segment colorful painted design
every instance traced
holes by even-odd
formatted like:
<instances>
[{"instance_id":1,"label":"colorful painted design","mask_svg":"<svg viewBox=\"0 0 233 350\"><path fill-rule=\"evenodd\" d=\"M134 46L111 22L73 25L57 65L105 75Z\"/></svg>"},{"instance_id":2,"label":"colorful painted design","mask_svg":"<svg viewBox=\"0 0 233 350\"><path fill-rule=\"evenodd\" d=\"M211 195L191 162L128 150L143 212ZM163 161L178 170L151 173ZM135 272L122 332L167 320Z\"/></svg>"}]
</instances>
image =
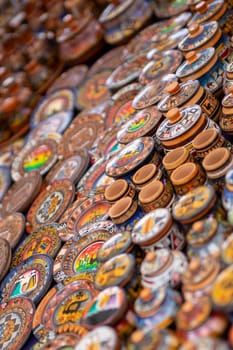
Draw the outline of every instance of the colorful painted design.
<instances>
[{"instance_id":1,"label":"colorful painted design","mask_svg":"<svg viewBox=\"0 0 233 350\"><path fill-rule=\"evenodd\" d=\"M38 105L32 114L30 123L32 128L36 126L42 121L57 113L67 111L72 111L74 107L74 93L72 89L65 88L63 89L59 89L44 97L40 103Z\"/></svg>"},{"instance_id":2,"label":"colorful painted design","mask_svg":"<svg viewBox=\"0 0 233 350\"><path fill-rule=\"evenodd\" d=\"M71 180L67 179L62 179L54 182L42 191L33 203L27 214L27 221L28 223L27 228L27 232L31 233L31 232L36 230L40 228L42 224L47 224L52 222L56 222L61 216L73 200L74 192L74 186Z\"/></svg>"},{"instance_id":3,"label":"colorful painted design","mask_svg":"<svg viewBox=\"0 0 233 350\"><path fill-rule=\"evenodd\" d=\"M111 74L112 70L108 69L110 70L104 70L98 73L97 73L90 78L85 81L78 91L77 96L76 103L78 108L81 109L90 108L102 103L110 98L110 95L108 87L106 86L106 82L108 78Z\"/></svg>"},{"instance_id":4,"label":"colorful painted design","mask_svg":"<svg viewBox=\"0 0 233 350\"><path fill-rule=\"evenodd\" d=\"M89 317L96 314L107 311L118 311L122 304L123 294L121 293L121 289L120 289L116 287L112 287L104 290L98 295L93 303L88 310L86 315Z\"/></svg>"},{"instance_id":5,"label":"colorful painted design","mask_svg":"<svg viewBox=\"0 0 233 350\"><path fill-rule=\"evenodd\" d=\"M16 267L18 264L27 259L35 254L45 254L49 255L53 257L58 251L60 247L61 243L58 233L59 229L53 224L51 225L42 226L39 230L34 232L22 242L14 254L11 264L11 267Z\"/></svg>"},{"instance_id":6,"label":"colorful painted design","mask_svg":"<svg viewBox=\"0 0 233 350\"><path fill-rule=\"evenodd\" d=\"M4 279L1 284L2 296L4 301L20 296L25 296L30 298L33 302L37 302L43 295L48 288L51 282L52 276L52 267L53 263L52 259L48 256L43 254L39 254L31 257L24 261L15 268L10 270L10 271Z\"/></svg>"},{"instance_id":7,"label":"colorful painted design","mask_svg":"<svg viewBox=\"0 0 233 350\"><path fill-rule=\"evenodd\" d=\"M125 166L130 163L134 161L143 150L144 148L144 144L142 143L139 143L131 145L131 147L127 147L121 151L119 156L115 163L114 162L113 167L117 167L116 168Z\"/></svg>"},{"instance_id":8,"label":"colorful painted design","mask_svg":"<svg viewBox=\"0 0 233 350\"><path fill-rule=\"evenodd\" d=\"M135 260L133 255L127 254L120 254L105 262L104 264L99 267L95 277L95 287L100 290L116 285L123 286L127 283L129 277L132 277L135 265Z\"/></svg>"},{"instance_id":9,"label":"colorful painted design","mask_svg":"<svg viewBox=\"0 0 233 350\"><path fill-rule=\"evenodd\" d=\"M41 206L37 209L36 216L37 221L43 224L50 221L52 217L56 214L60 207L63 203L64 199L64 196L62 192L56 191L52 193L41 203Z\"/></svg>"},{"instance_id":10,"label":"colorful painted design","mask_svg":"<svg viewBox=\"0 0 233 350\"><path fill-rule=\"evenodd\" d=\"M84 189L90 192L91 190L103 192L106 187L115 181L110 177L105 174L105 169L107 162L108 162L107 157L102 157L104 158L101 158L94 164L92 166L86 173L79 182L78 184L78 188L80 189Z\"/></svg>"},{"instance_id":11,"label":"colorful painted design","mask_svg":"<svg viewBox=\"0 0 233 350\"><path fill-rule=\"evenodd\" d=\"M102 246L103 242L96 242L92 244L84 249L77 257L74 263L74 272L81 272L85 270L86 271L96 269L98 265L97 254L98 251L101 246Z\"/></svg>"},{"instance_id":12,"label":"colorful painted design","mask_svg":"<svg viewBox=\"0 0 233 350\"><path fill-rule=\"evenodd\" d=\"M198 105L192 105L192 106L184 108L180 110L181 114L181 118L176 123L172 124L167 120L163 121L158 128L156 134L159 140L164 141L173 139L177 138L183 134L187 132L196 124L200 117L202 113L201 107Z\"/></svg>"},{"instance_id":13,"label":"colorful painted design","mask_svg":"<svg viewBox=\"0 0 233 350\"><path fill-rule=\"evenodd\" d=\"M29 152L26 156L23 161L23 168L25 172L29 172L35 170L37 170L44 166L50 159L52 155L52 151L50 147L47 146L49 145L39 145L41 146L37 146Z\"/></svg>"},{"instance_id":14,"label":"colorful painted design","mask_svg":"<svg viewBox=\"0 0 233 350\"><path fill-rule=\"evenodd\" d=\"M58 282L62 281L68 277L74 276L78 273L91 272L95 272L98 266L97 257L97 252L100 247L107 240L111 237L111 233L105 230L98 230L100 231L95 231L90 234L83 237L77 240L69 239L64 245L56 257L53 269L53 273L55 281ZM90 253L90 256L86 255Z\"/></svg>"},{"instance_id":15,"label":"colorful painted design","mask_svg":"<svg viewBox=\"0 0 233 350\"><path fill-rule=\"evenodd\" d=\"M102 201L98 202L100 203L95 203L81 212L80 213L77 217L77 219L75 223L75 231L77 232L81 229L82 229L87 225L103 220L107 215L108 211L110 207L109 203ZM74 217L75 213L72 213L72 217ZM68 222L68 229L69 227L69 220Z\"/></svg>"},{"instance_id":16,"label":"colorful painted design","mask_svg":"<svg viewBox=\"0 0 233 350\"><path fill-rule=\"evenodd\" d=\"M150 118L150 116L145 114L141 114L140 116L134 118L133 122L128 126L127 131L132 132L136 131L141 128L147 123L149 118Z\"/></svg>"},{"instance_id":17,"label":"colorful painted design","mask_svg":"<svg viewBox=\"0 0 233 350\"><path fill-rule=\"evenodd\" d=\"M14 281L14 285L12 289L10 294L10 298L12 298L20 296L26 296L35 290L38 287L39 273L34 269L24 272Z\"/></svg>"},{"instance_id":18,"label":"colorful painted design","mask_svg":"<svg viewBox=\"0 0 233 350\"><path fill-rule=\"evenodd\" d=\"M114 89L120 88L127 84L128 84L134 81L139 75L141 71L146 65L148 61L145 53L141 55L137 55L130 60L124 63L114 70L110 77L108 79L106 83L109 88Z\"/></svg>"},{"instance_id":19,"label":"colorful painted design","mask_svg":"<svg viewBox=\"0 0 233 350\"><path fill-rule=\"evenodd\" d=\"M31 327L34 311L34 307L32 301L27 298L21 297L12 299L7 303L2 303L0 307L0 335L1 333L0 342L0 346L1 350L9 350L22 349L29 336L31 331Z\"/></svg>"},{"instance_id":20,"label":"colorful painted design","mask_svg":"<svg viewBox=\"0 0 233 350\"><path fill-rule=\"evenodd\" d=\"M98 260L102 262L106 261L114 256L127 251L132 244L132 241L130 232L124 231L126 232L121 232L113 235L109 240L105 242L99 250L97 256Z\"/></svg>"},{"instance_id":21,"label":"colorful painted design","mask_svg":"<svg viewBox=\"0 0 233 350\"><path fill-rule=\"evenodd\" d=\"M119 125L123 124L131 118L136 112L132 105L132 101L129 101L127 102L121 106L120 107L117 112L114 119L114 125Z\"/></svg>"},{"instance_id":22,"label":"colorful painted design","mask_svg":"<svg viewBox=\"0 0 233 350\"><path fill-rule=\"evenodd\" d=\"M12 164L11 173L12 177L14 181L18 181L26 173L37 170L39 171L41 175L45 174L55 163L57 159L57 155L58 139L54 139L49 137L44 139L37 142L33 140L28 143L26 147L23 148L15 158Z\"/></svg>"},{"instance_id":23,"label":"colorful painted design","mask_svg":"<svg viewBox=\"0 0 233 350\"><path fill-rule=\"evenodd\" d=\"M210 208L214 205L215 193L213 187L209 186L199 186L180 198L180 200L174 205L173 210L173 217L177 220L181 222L188 220L192 220L200 214L210 206Z\"/></svg>"},{"instance_id":24,"label":"colorful painted design","mask_svg":"<svg viewBox=\"0 0 233 350\"><path fill-rule=\"evenodd\" d=\"M107 163L105 171L108 176L115 177L119 177L124 175L128 173L137 167L145 161L151 154L154 148L154 141L152 137L142 137L133 141L127 145L114 157Z\"/></svg>"},{"instance_id":25,"label":"colorful painted design","mask_svg":"<svg viewBox=\"0 0 233 350\"><path fill-rule=\"evenodd\" d=\"M68 126L71 121L73 115L69 112L60 112L56 114L51 116L47 119L38 124L35 129L34 129L30 132L28 140L38 140L48 133L48 131L50 132L63 133Z\"/></svg>"},{"instance_id":26,"label":"colorful painted design","mask_svg":"<svg viewBox=\"0 0 233 350\"><path fill-rule=\"evenodd\" d=\"M180 91L173 95L171 94L167 94L166 96L163 100L162 99L158 105L158 109L162 112L166 112L171 109L177 107L184 105L196 94L200 86L198 80L194 80L181 84L180 85Z\"/></svg>"},{"instance_id":27,"label":"colorful painted design","mask_svg":"<svg viewBox=\"0 0 233 350\"><path fill-rule=\"evenodd\" d=\"M167 74L174 73L181 63L183 59L182 53L180 51L176 50L171 50L160 53L154 56L152 56L152 61L149 62L142 71L140 75L139 80L143 85L145 85L156 80L160 80L161 78Z\"/></svg>"},{"instance_id":28,"label":"colorful painted design","mask_svg":"<svg viewBox=\"0 0 233 350\"><path fill-rule=\"evenodd\" d=\"M107 288L98 294L98 295L92 302L86 310L83 317L83 325L89 328L95 327L98 325L114 324L118 321L121 316L125 314L127 306L126 300L126 296L122 288L116 287L111 287Z\"/></svg>"}]
</instances>

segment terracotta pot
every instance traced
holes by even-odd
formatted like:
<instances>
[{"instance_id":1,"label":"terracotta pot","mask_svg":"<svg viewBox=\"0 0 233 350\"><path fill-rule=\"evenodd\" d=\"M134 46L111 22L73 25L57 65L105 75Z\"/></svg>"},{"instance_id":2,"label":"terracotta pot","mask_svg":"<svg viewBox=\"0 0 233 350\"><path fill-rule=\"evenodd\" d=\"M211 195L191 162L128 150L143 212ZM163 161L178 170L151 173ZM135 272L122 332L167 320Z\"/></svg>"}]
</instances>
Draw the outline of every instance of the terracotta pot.
<instances>
[{"instance_id":1,"label":"terracotta pot","mask_svg":"<svg viewBox=\"0 0 233 350\"><path fill-rule=\"evenodd\" d=\"M174 200L174 195L173 190L169 182L165 184L159 180L155 180L150 183L142 188L139 194L139 201L142 208L145 213L151 212L155 209L160 208L170 208Z\"/></svg>"},{"instance_id":2,"label":"terracotta pot","mask_svg":"<svg viewBox=\"0 0 233 350\"><path fill-rule=\"evenodd\" d=\"M175 148L175 149L169 152L163 157L162 162L164 167L166 171L169 176L170 177L173 171L179 166L187 162L192 162L195 160L194 159L191 153L184 147L178 147L180 148Z\"/></svg>"},{"instance_id":3,"label":"terracotta pot","mask_svg":"<svg viewBox=\"0 0 233 350\"><path fill-rule=\"evenodd\" d=\"M222 115L221 115L219 124L222 131L227 133L228 134L232 135L233 133L233 109L232 105L233 99L233 87L230 87L230 91L228 95L223 98L222 103Z\"/></svg>"},{"instance_id":4,"label":"terracotta pot","mask_svg":"<svg viewBox=\"0 0 233 350\"><path fill-rule=\"evenodd\" d=\"M221 147L211 151L211 152L206 155L202 163L202 165L206 172L207 176L212 182L215 189L220 193L222 192L224 184L225 184L225 176L228 171L232 168L233 164L233 157L229 150L227 148Z\"/></svg>"},{"instance_id":5,"label":"terracotta pot","mask_svg":"<svg viewBox=\"0 0 233 350\"><path fill-rule=\"evenodd\" d=\"M162 177L162 172L155 164L151 163L150 163L143 166L136 171L132 178L132 180L137 189L140 190L145 186L155 180L160 180Z\"/></svg>"},{"instance_id":6,"label":"terracotta pot","mask_svg":"<svg viewBox=\"0 0 233 350\"><path fill-rule=\"evenodd\" d=\"M108 214L112 221L120 228L132 231L133 227L138 220L143 216L143 213L138 205L136 200L134 200L130 197L127 196L122 198L115 202L109 210Z\"/></svg>"},{"instance_id":7,"label":"terracotta pot","mask_svg":"<svg viewBox=\"0 0 233 350\"><path fill-rule=\"evenodd\" d=\"M178 47L184 54L193 50L197 52L202 50L206 48L218 46L215 48L217 49L219 45L219 40L220 40L222 36L222 32L217 22L215 21L211 21L213 22L204 23L199 25L198 23L193 23L193 24L189 26L189 32L188 36L183 39L178 46Z\"/></svg>"},{"instance_id":8,"label":"terracotta pot","mask_svg":"<svg viewBox=\"0 0 233 350\"><path fill-rule=\"evenodd\" d=\"M219 0L215 1L212 1L208 3L207 1L200 1L195 7L195 12L196 12L193 16L192 21L191 19L190 24L195 23L202 23L212 21L218 21L219 24L224 33L228 33L233 34L232 29L233 20L232 13L227 7L227 3L223 0Z\"/></svg>"},{"instance_id":9,"label":"terracotta pot","mask_svg":"<svg viewBox=\"0 0 233 350\"><path fill-rule=\"evenodd\" d=\"M115 181L112 184L106 188L104 194L106 200L111 204L113 204L120 199L127 196L132 197L130 198L134 199L136 195L136 191L134 187L125 180L123 179L119 179Z\"/></svg>"},{"instance_id":10,"label":"terracotta pot","mask_svg":"<svg viewBox=\"0 0 233 350\"><path fill-rule=\"evenodd\" d=\"M188 80L187 82L180 84L176 81L169 84L165 89L168 94L159 102L158 106L158 110L166 116L167 116L168 111L175 107L179 107L179 108L197 104L201 106L203 113L207 113L208 117L214 120L218 120L221 110L220 105L217 99L211 93L201 86L198 80Z\"/></svg>"},{"instance_id":11,"label":"terracotta pot","mask_svg":"<svg viewBox=\"0 0 233 350\"><path fill-rule=\"evenodd\" d=\"M210 298L205 296L206 297L202 297L195 301L188 301L184 303L178 311L176 317L176 322L177 334L184 340L189 340L195 342L198 337L217 337L223 335L227 327L228 323L226 316L222 313L217 312L212 310Z\"/></svg>"},{"instance_id":12,"label":"terracotta pot","mask_svg":"<svg viewBox=\"0 0 233 350\"><path fill-rule=\"evenodd\" d=\"M213 284L220 271L220 266L219 261L211 257L202 258L198 257L192 258L192 259L187 268L184 272L182 278L182 291L185 299L190 301L197 300L201 297L211 294Z\"/></svg>"},{"instance_id":13,"label":"terracotta pot","mask_svg":"<svg viewBox=\"0 0 233 350\"><path fill-rule=\"evenodd\" d=\"M201 86L214 95L218 97L222 90L222 87L224 75L224 67L222 62L218 56L218 54L213 47L208 47L200 50L199 52L192 50L186 53L186 61L183 62L177 70L176 73L179 79L183 82L193 79L198 79ZM206 104L207 110L212 108ZM211 95L209 98L211 103Z\"/></svg>"},{"instance_id":14,"label":"terracotta pot","mask_svg":"<svg viewBox=\"0 0 233 350\"><path fill-rule=\"evenodd\" d=\"M195 222L190 229L187 234L187 238L188 246L187 253L189 257L199 257L200 259L209 257L213 257L215 259L219 259L222 250L222 246L226 233L226 231L222 225L214 218L210 217L210 218Z\"/></svg>"},{"instance_id":15,"label":"terracotta pot","mask_svg":"<svg viewBox=\"0 0 233 350\"><path fill-rule=\"evenodd\" d=\"M211 128L209 129L203 130L200 134L195 137L192 143L194 148L196 152L196 157L199 159L203 159L209 153L213 150L218 148L221 147L225 147L229 149L231 151L232 146L231 145L218 130Z\"/></svg>"},{"instance_id":16,"label":"terracotta pot","mask_svg":"<svg viewBox=\"0 0 233 350\"><path fill-rule=\"evenodd\" d=\"M192 162L186 162L175 169L172 173L170 178L173 185L176 193L177 193L177 195L181 196L187 193L191 190L199 186L204 184L206 180L206 176L197 164Z\"/></svg>"},{"instance_id":17,"label":"terracotta pot","mask_svg":"<svg viewBox=\"0 0 233 350\"><path fill-rule=\"evenodd\" d=\"M190 105L189 107L185 107L179 110L178 108L174 108L168 111L167 115L167 119L161 123L156 132L156 136L163 146L166 153L171 150L180 146L185 146L189 150L193 149L192 142L195 136L203 130L215 125L214 121L210 120L202 111L200 105Z\"/></svg>"}]
</instances>

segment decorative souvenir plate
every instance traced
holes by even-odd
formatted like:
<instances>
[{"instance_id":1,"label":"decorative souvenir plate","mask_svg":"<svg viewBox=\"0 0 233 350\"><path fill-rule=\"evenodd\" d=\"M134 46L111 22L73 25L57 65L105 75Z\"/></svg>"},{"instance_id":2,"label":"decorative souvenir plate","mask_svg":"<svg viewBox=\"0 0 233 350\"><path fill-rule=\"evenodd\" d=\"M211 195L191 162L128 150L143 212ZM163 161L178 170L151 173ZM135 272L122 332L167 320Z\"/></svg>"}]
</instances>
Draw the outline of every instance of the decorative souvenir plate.
<instances>
[{"instance_id":1,"label":"decorative souvenir plate","mask_svg":"<svg viewBox=\"0 0 233 350\"><path fill-rule=\"evenodd\" d=\"M162 119L162 115L154 105L153 107L149 107L137 113L132 119L122 126L120 130L117 135L117 137L120 143L127 144L142 136L153 136L158 126Z\"/></svg>"},{"instance_id":2,"label":"decorative souvenir plate","mask_svg":"<svg viewBox=\"0 0 233 350\"><path fill-rule=\"evenodd\" d=\"M69 277L76 275L77 273L90 272L96 272L98 266L97 253L102 244L111 237L110 233L103 231L98 232L98 231L84 237L77 241L73 241L73 239L68 240L64 245L58 254L55 260L53 268L53 277L57 283Z\"/></svg>"},{"instance_id":3,"label":"decorative souvenir plate","mask_svg":"<svg viewBox=\"0 0 233 350\"><path fill-rule=\"evenodd\" d=\"M185 195L183 196L174 204L172 212L174 219L185 224L190 221L192 222L196 220L205 215L205 213L209 211L214 204L216 200L216 195L213 187L209 186L200 186L190 191Z\"/></svg>"},{"instance_id":4,"label":"decorative souvenir plate","mask_svg":"<svg viewBox=\"0 0 233 350\"><path fill-rule=\"evenodd\" d=\"M38 171L31 171L33 172L27 173L11 186L7 193L4 197L2 201L2 209L5 214L10 214L16 212L24 212L30 205L40 191L42 183L42 177Z\"/></svg>"},{"instance_id":5,"label":"decorative souvenir plate","mask_svg":"<svg viewBox=\"0 0 233 350\"><path fill-rule=\"evenodd\" d=\"M103 350L117 350L119 346L119 342L118 337L116 332L113 328L106 326L100 326L90 332L80 340L75 349L76 350L83 350L90 349L96 346L100 349Z\"/></svg>"},{"instance_id":6,"label":"decorative souvenir plate","mask_svg":"<svg viewBox=\"0 0 233 350\"><path fill-rule=\"evenodd\" d=\"M10 300L6 303L0 304L0 330L1 328L0 346L1 350L16 350L23 349L25 343L30 335L33 315L34 313L34 306L31 300L27 298L23 297L17 297Z\"/></svg>"},{"instance_id":7,"label":"decorative souvenir plate","mask_svg":"<svg viewBox=\"0 0 233 350\"><path fill-rule=\"evenodd\" d=\"M37 142L33 140L24 148L22 150L15 158L12 164L11 175L14 181L18 181L26 173L36 170L38 170L42 176L56 163L58 157L57 152L58 143L55 140L47 138L49 139L44 139Z\"/></svg>"},{"instance_id":8,"label":"decorative souvenir plate","mask_svg":"<svg viewBox=\"0 0 233 350\"><path fill-rule=\"evenodd\" d=\"M140 84L135 83L127 86L118 91L112 98L113 99L113 103L108 112L107 115L105 122L107 127L109 128L115 126L119 126L123 124L130 119L135 115L136 111L132 106L132 101L136 95L137 95L141 88Z\"/></svg>"},{"instance_id":9,"label":"decorative souvenir plate","mask_svg":"<svg viewBox=\"0 0 233 350\"><path fill-rule=\"evenodd\" d=\"M11 248L13 248L17 245L21 238L24 232L25 226L25 217L20 213L15 212L11 214L4 217L4 218L0 220L0 237L6 239L10 244Z\"/></svg>"},{"instance_id":10,"label":"decorative souvenir plate","mask_svg":"<svg viewBox=\"0 0 233 350\"><path fill-rule=\"evenodd\" d=\"M88 194L101 192L103 193L105 188L115 181L110 177L105 174L105 169L108 162L109 156L108 158L107 156L100 159L93 165L91 167L82 178L79 182L78 185L78 189L83 190L88 196Z\"/></svg>"},{"instance_id":11,"label":"decorative souvenir plate","mask_svg":"<svg viewBox=\"0 0 233 350\"><path fill-rule=\"evenodd\" d=\"M42 121L59 112L69 111L72 112L74 108L75 99L75 95L73 89L64 88L62 89L58 89L47 95L42 99L33 112L31 118L30 123L32 129Z\"/></svg>"},{"instance_id":12,"label":"decorative souvenir plate","mask_svg":"<svg viewBox=\"0 0 233 350\"><path fill-rule=\"evenodd\" d=\"M61 241L59 237L59 231L58 224L49 224L41 227L36 231L35 231L22 242L14 253L11 264L11 267L15 267L22 262L32 256L36 254L45 254L54 257L57 253L61 245Z\"/></svg>"},{"instance_id":13,"label":"decorative souvenir plate","mask_svg":"<svg viewBox=\"0 0 233 350\"><path fill-rule=\"evenodd\" d=\"M219 29L219 27L218 22L214 21L211 22L200 24L200 33L197 35L193 36L189 35L182 40L179 44L178 47L182 52L186 52L194 50L199 48L205 44L212 38L214 37Z\"/></svg>"},{"instance_id":14,"label":"decorative souvenir plate","mask_svg":"<svg viewBox=\"0 0 233 350\"><path fill-rule=\"evenodd\" d=\"M135 268L135 264L136 264L134 256L130 254L123 253L116 256L103 263L98 269L95 277L94 284L97 290L102 290L109 287L116 286L123 286L127 284L132 278Z\"/></svg>"},{"instance_id":15,"label":"decorative souvenir plate","mask_svg":"<svg viewBox=\"0 0 233 350\"><path fill-rule=\"evenodd\" d=\"M70 154L78 152L80 148L85 148L88 150L92 149L93 144L98 136L104 131L104 121L102 116L98 114L92 114L94 113L88 114L89 113L83 114L78 116L74 120L70 126L65 132L63 136L62 141L59 147L59 154L65 154L70 153Z\"/></svg>"},{"instance_id":16,"label":"decorative souvenir plate","mask_svg":"<svg viewBox=\"0 0 233 350\"><path fill-rule=\"evenodd\" d=\"M26 228L29 233L40 228L40 226L53 222L56 222L61 216L72 202L74 197L74 185L69 179L65 179L55 181L53 184L47 186L39 195L33 203L29 210L27 214L27 220Z\"/></svg>"},{"instance_id":17,"label":"decorative souvenir plate","mask_svg":"<svg viewBox=\"0 0 233 350\"><path fill-rule=\"evenodd\" d=\"M185 12L177 16L173 17L167 20L159 21L152 25L147 27L141 31L138 35L134 37L126 47L125 51L125 55L128 56L131 54L135 54L143 51L143 45L148 41L153 41L153 38L158 38L158 39L162 36L167 36L178 31L189 21L192 16L191 12Z\"/></svg>"},{"instance_id":18,"label":"decorative souvenir plate","mask_svg":"<svg viewBox=\"0 0 233 350\"><path fill-rule=\"evenodd\" d=\"M94 74L104 69L114 70L116 68L124 62L122 55L123 54L124 46L120 46L115 48L114 48L109 51L96 60L89 70L88 73L89 76Z\"/></svg>"},{"instance_id":19,"label":"decorative souvenir plate","mask_svg":"<svg viewBox=\"0 0 233 350\"><path fill-rule=\"evenodd\" d=\"M86 280L78 280L66 285L58 284L54 287L44 296L35 313L32 326L34 335L39 339L43 337L43 333L53 331L57 333L59 328L68 325L78 325L82 316L84 310L87 304L96 296L98 292L92 283Z\"/></svg>"},{"instance_id":20,"label":"decorative souvenir plate","mask_svg":"<svg viewBox=\"0 0 233 350\"><path fill-rule=\"evenodd\" d=\"M43 254L35 254L29 258L24 261L15 268L10 270L6 276L1 283L1 296L4 302L17 297L27 297L31 299L35 304L41 299L48 289L52 280L52 274L53 262L52 258L47 255Z\"/></svg>"},{"instance_id":21,"label":"decorative souvenir plate","mask_svg":"<svg viewBox=\"0 0 233 350\"><path fill-rule=\"evenodd\" d=\"M156 80L160 81L159 80L167 74L171 73L175 73L175 72L181 63L183 59L183 56L181 52L177 50L168 50L155 55L151 57L152 61L149 62L143 69L139 77L139 81L142 85L146 85Z\"/></svg>"},{"instance_id":22,"label":"decorative souvenir plate","mask_svg":"<svg viewBox=\"0 0 233 350\"><path fill-rule=\"evenodd\" d=\"M106 170L105 171L108 176L116 178L124 176L132 171L137 169L143 162L145 162L152 153L155 145L154 141L152 137L142 137L133 141L124 147L116 156L109 160L106 166Z\"/></svg>"},{"instance_id":23,"label":"decorative souvenir plate","mask_svg":"<svg viewBox=\"0 0 233 350\"><path fill-rule=\"evenodd\" d=\"M85 172L88 167L89 163L89 157L88 152L84 150L80 150L80 152L75 155L64 160L59 161L52 169L47 175L45 179L46 183L51 184L56 180L60 180L66 178L72 181L74 184L77 183L82 176Z\"/></svg>"},{"instance_id":24,"label":"decorative souvenir plate","mask_svg":"<svg viewBox=\"0 0 233 350\"><path fill-rule=\"evenodd\" d=\"M148 60L145 53L141 55L137 55L131 59L124 63L114 70L107 80L106 83L107 87L111 89L119 89L128 84L132 82L139 77L141 71L146 65L148 62Z\"/></svg>"},{"instance_id":25,"label":"decorative souvenir plate","mask_svg":"<svg viewBox=\"0 0 233 350\"><path fill-rule=\"evenodd\" d=\"M109 76L112 74L112 70L108 69L107 70L103 70L100 72L96 73L86 80L79 89L77 93L76 104L78 109L81 109L79 110L90 108L102 103L107 100L111 98L108 87L106 86L106 82Z\"/></svg>"},{"instance_id":26,"label":"decorative souvenir plate","mask_svg":"<svg viewBox=\"0 0 233 350\"><path fill-rule=\"evenodd\" d=\"M97 258L99 262L104 262L119 254L123 253L128 251L128 250L132 245L131 233L127 231L116 233L113 236L102 245L97 254Z\"/></svg>"},{"instance_id":27,"label":"decorative souvenir plate","mask_svg":"<svg viewBox=\"0 0 233 350\"><path fill-rule=\"evenodd\" d=\"M8 271L10 266L12 253L11 252L11 248L9 242L5 239L0 237L0 253L1 251L0 258L0 283Z\"/></svg>"},{"instance_id":28,"label":"decorative souvenir plate","mask_svg":"<svg viewBox=\"0 0 233 350\"><path fill-rule=\"evenodd\" d=\"M168 4L163 4L166 6L156 7L158 6L154 7L156 17L161 18L165 18L178 15L183 12L188 10L189 6L187 0L174 0L167 5Z\"/></svg>"},{"instance_id":29,"label":"decorative souvenir plate","mask_svg":"<svg viewBox=\"0 0 233 350\"><path fill-rule=\"evenodd\" d=\"M77 65L62 73L53 83L46 92L50 93L59 88L59 89L64 88L75 88L75 89L82 83L86 76L88 71L88 66L84 65Z\"/></svg>"},{"instance_id":30,"label":"decorative souvenir plate","mask_svg":"<svg viewBox=\"0 0 233 350\"><path fill-rule=\"evenodd\" d=\"M67 222L67 231L68 231L74 234L88 225L106 219L108 216L108 211L111 206L105 199L104 194L101 194L88 198L79 204L76 209L74 209Z\"/></svg>"},{"instance_id":31,"label":"decorative souvenir plate","mask_svg":"<svg viewBox=\"0 0 233 350\"><path fill-rule=\"evenodd\" d=\"M84 237L95 232L106 232L112 235L115 235L118 231L117 227L116 226L112 221L106 220L101 220L87 225L82 228L73 236L73 240L76 241L80 240L79 239Z\"/></svg>"},{"instance_id":32,"label":"decorative souvenir plate","mask_svg":"<svg viewBox=\"0 0 233 350\"><path fill-rule=\"evenodd\" d=\"M61 112L54 114L47 119L39 123L29 134L27 138L27 142L30 142L31 140L38 141L42 138L44 138L48 133L53 133L53 132L61 134L64 132L69 125L72 119L72 113L69 111L61 111Z\"/></svg>"},{"instance_id":33,"label":"decorative souvenir plate","mask_svg":"<svg viewBox=\"0 0 233 350\"><path fill-rule=\"evenodd\" d=\"M0 201L2 200L7 191L10 186L11 182L11 176L10 167L6 166L0 166Z\"/></svg>"},{"instance_id":34,"label":"decorative souvenir plate","mask_svg":"<svg viewBox=\"0 0 233 350\"><path fill-rule=\"evenodd\" d=\"M168 74L163 77L158 81L153 82L145 86L135 97L132 103L133 108L137 109L143 109L156 104L166 96L167 94L165 90L166 86L170 84L171 82L176 81L177 81L177 78L175 74Z\"/></svg>"},{"instance_id":35,"label":"decorative souvenir plate","mask_svg":"<svg viewBox=\"0 0 233 350\"><path fill-rule=\"evenodd\" d=\"M119 287L115 286L113 287L106 288L97 295L92 301L86 309L82 318L81 324L88 329L92 329L102 325L113 325L117 323L117 321L121 319L123 314L126 312L127 306L127 302L126 295L123 289Z\"/></svg>"},{"instance_id":36,"label":"decorative souvenir plate","mask_svg":"<svg viewBox=\"0 0 233 350\"><path fill-rule=\"evenodd\" d=\"M99 157L103 157L108 155L112 153L118 152L121 148L121 146L117 139L117 132L119 131L120 127L116 126L115 127L113 126L104 131L97 139L93 145L93 154Z\"/></svg>"},{"instance_id":37,"label":"decorative souvenir plate","mask_svg":"<svg viewBox=\"0 0 233 350\"><path fill-rule=\"evenodd\" d=\"M154 43L152 40L152 42L148 44L148 49L147 51L149 56L148 57L148 58L162 51L167 50L176 49L181 41L182 40L189 34L188 29L184 28L185 29L182 29L164 39L159 40L159 38L158 37L158 41ZM149 51L150 47L151 45L151 51Z\"/></svg>"}]
</instances>

